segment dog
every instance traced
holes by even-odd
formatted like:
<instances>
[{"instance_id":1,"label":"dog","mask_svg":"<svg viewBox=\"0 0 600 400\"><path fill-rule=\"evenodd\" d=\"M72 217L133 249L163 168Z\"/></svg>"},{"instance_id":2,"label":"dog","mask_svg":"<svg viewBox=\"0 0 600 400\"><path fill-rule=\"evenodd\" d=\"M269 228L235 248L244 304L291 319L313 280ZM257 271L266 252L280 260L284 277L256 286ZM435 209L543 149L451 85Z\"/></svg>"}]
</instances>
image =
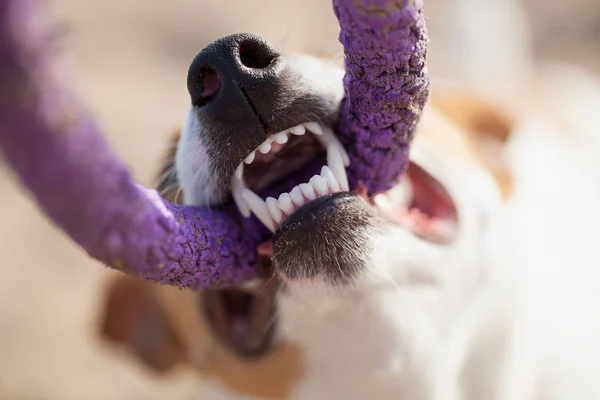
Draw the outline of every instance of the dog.
<instances>
[{"instance_id":1,"label":"dog","mask_svg":"<svg viewBox=\"0 0 600 400\"><path fill-rule=\"evenodd\" d=\"M237 288L196 292L155 285L120 276L109 283L102 330L104 337L121 344L152 369L164 373L180 363L193 366L205 388L198 398L249 399L539 399L588 398L595 385L582 385L580 380L563 381L559 360L542 366L544 357L530 355L536 339L522 336L523 316L518 274L522 261L511 240L511 204L523 191L521 180L515 174L515 161L507 156L522 116L521 109L447 87L433 93L419 124L411 151L409 168L392 189L369 198L360 188L348 193L345 150L334 133L343 94L343 68L333 62L304 55L281 55L261 38L248 34L236 34L218 40L201 52L189 68L188 85L191 101L182 129L175 135L156 186L165 198L175 203L213 206L234 201L243 215L258 219L274 233L272 240L259 248L261 278ZM255 192L305 166L309 160L321 160L326 169L277 198L261 199ZM577 390L563 391L576 381Z\"/></svg>"}]
</instances>

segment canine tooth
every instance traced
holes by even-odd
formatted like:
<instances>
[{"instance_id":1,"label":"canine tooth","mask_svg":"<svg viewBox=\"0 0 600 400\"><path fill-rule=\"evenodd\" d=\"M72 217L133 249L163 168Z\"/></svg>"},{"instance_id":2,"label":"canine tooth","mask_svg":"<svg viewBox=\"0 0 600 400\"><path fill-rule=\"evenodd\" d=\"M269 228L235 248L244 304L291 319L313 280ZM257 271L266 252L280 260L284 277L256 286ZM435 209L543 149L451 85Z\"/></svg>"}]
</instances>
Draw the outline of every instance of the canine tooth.
<instances>
[{"instance_id":1,"label":"canine tooth","mask_svg":"<svg viewBox=\"0 0 600 400\"><path fill-rule=\"evenodd\" d=\"M379 193L373 197L373 201L377 207L378 207L383 210L388 210L393 209L392 205L389 199L386 194L382 193Z\"/></svg>"},{"instance_id":2,"label":"canine tooth","mask_svg":"<svg viewBox=\"0 0 600 400\"><path fill-rule=\"evenodd\" d=\"M243 175L243 163L240 163L235 172L235 176L239 179L241 179Z\"/></svg>"},{"instance_id":3,"label":"canine tooth","mask_svg":"<svg viewBox=\"0 0 600 400\"><path fill-rule=\"evenodd\" d=\"M293 212L294 208L294 206L291 197L288 193L284 193L279 196L278 203L279 208L288 215L289 215Z\"/></svg>"},{"instance_id":4,"label":"canine tooth","mask_svg":"<svg viewBox=\"0 0 600 400\"><path fill-rule=\"evenodd\" d=\"M273 232L274 230L274 224L269 211L265 202L257 195L249 189L244 189L242 192L242 197L245 199L253 213L257 216L259 220Z\"/></svg>"},{"instance_id":5,"label":"canine tooth","mask_svg":"<svg viewBox=\"0 0 600 400\"><path fill-rule=\"evenodd\" d=\"M332 144L336 145L340 152L343 162L344 166L347 167L350 165L350 160L348 155L345 149L331 129L327 127L323 127L324 133L319 139L325 148L328 148Z\"/></svg>"},{"instance_id":6,"label":"canine tooth","mask_svg":"<svg viewBox=\"0 0 600 400\"><path fill-rule=\"evenodd\" d=\"M269 211L273 219L276 223L280 224L283 218L282 212L278 206L278 204L277 199L276 199L272 197L268 197L266 200L266 204Z\"/></svg>"},{"instance_id":7,"label":"canine tooth","mask_svg":"<svg viewBox=\"0 0 600 400\"><path fill-rule=\"evenodd\" d=\"M320 124L316 122L306 122L308 123L304 123L304 126L311 132L316 135L323 135L323 130Z\"/></svg>"},{"instance_id":8,"label":"canine tooth","mask_svg":"<svg viewBox=\"0 0 600 400\"><path fill-rule=\"evenodd\" d=\"M261 288L262 286L262 281L259 279L253 279L251 280L246 282L242 284L239 288L244 291L250 294L257 294Z\"/></svg>"},{"instance_id":9,"label":"canine tooth","mask_svg":"<svg viewBox=\"0 0 600 400\"><path fill-rule=\"evenodd\" d=\"M304 126L303 125L299 125L290 129L290 132L295 135L304 135L306 130Z\"/></svg>"},{"instance_id":10,"label":"canine tooth","mask_svg":"<svg viewBox=\"0 0 600 400\"><path fill-rule=\"evenodd\" d=\"M333 192L338 192L340 189L338 182L330 168L327 166L323 166L321 172L321 176L326 179L326 180Z\"/></svg>"},{"instance_id":11,"label":"canine tooth","mask_svg":"<svg viewBox=\"0 0 600 400\"><path fill-rule=\"evenodd\" d=\"M316 190L320 195L326 195L328 192L328 187L327 182L324 178L319 175L314 175L309 181Z\"/></svg>"},{"instance_id":12,"label":"canine tooth","mask_svg":"<svg viewBox=\"0 0 600 400\"><path fill-rule=\"evenodd\" d=\"M232 194L235 202L242 215L247 218L251 216L251 211L246 201L242 196L242 192L246 189L243 179L237 178L235 175L232 179Z\"/></svg>"},{"instance_id":13,"label":"canine tooth","mask_svg":"<svg viewBox=\"0 0 600 400\"><path fill-rule=\"evenodd\" d=\"M290 191L290 196L294 204L298 207L302 206L304 203L304 197L299 187L297 186Z\"/></svg>"},{"instance_id":14,"label":"canine tooth","mask_svg":"<svg viewBox=\"0 0 600 400\"><path fill-rule=\"evenodd\" d=\"M413 196L413 191L411 183L408 177L405 174L402 179L399 184L398 184L387 192L387 195L394 203L399 204L404 206L408 206Z\"/></svg>"},{"instance_id":15,"label":"canine tooth","mask_svg":"<svg viewBox=\"0 0 600 400\"><path fill-rule=\"evenodd\" d=\"M246 164L250 164L254 161L255 157L255 152L253 151L248 155L244 161Z\"/></svg>"},{"instance_id":16,"label":"canine tooth","mask_svg":"<svg viewBox=\"0 0 600 400\"><path fill-rule=\"evenodd\" d=\"M316 196L315 191L312 185L308 183L304 183L299 185L300 190L305 198L306 198L310 201L316 199Z\"/></svg>"},{"instance_id":17,"label":"canine tooth","mask_svg":"<svg viewBox=\"0 0 600 400\"><path fill-rule=\"evenodd\" d=\"M269 141L264 141L259 147L259 151L264 154L267 154L271 149L271 142Z\"/></svg>"},{"instance_id":18,"label":"canine tooth","mask_svg":"<svg viewBox=\"0 0 600 400\"><path fill-rule=\"evenodd\" d=\"M349 191L349 186L347 177L346 172L341 154L338 146L332 143L327 148L327 161L328 165L335 177L342 191Z\"/></svg>"},{"instance_id":19,"label":"canine tooth","mask_svg":"<svg viewBox=\"0 0 600 400\"><path fill-rule=\"evenodd\" d=\"M288 139L287 133L285 132L280 132L276 134L274 138L274 141L279 144L283 144L287 143Z\"/></svg>"}]
</instances>

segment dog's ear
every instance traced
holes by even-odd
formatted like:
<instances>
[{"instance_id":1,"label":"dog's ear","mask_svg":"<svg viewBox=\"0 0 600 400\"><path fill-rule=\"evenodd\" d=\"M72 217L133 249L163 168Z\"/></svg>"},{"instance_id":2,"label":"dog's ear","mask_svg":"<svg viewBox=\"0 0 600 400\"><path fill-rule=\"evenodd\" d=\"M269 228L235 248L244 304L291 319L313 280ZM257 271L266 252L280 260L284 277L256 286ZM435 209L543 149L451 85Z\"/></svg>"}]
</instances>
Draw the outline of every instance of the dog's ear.
<instances>
[{"instance_id":1,"label":"dog's ear","mask_svg":"<svg viewBox=\"0 0 600 400\"><path fill-rule=\"evenodd\" d=\"M185 355L183 347L174 332L163 308L154 291L153 284L126 276L120 276L109 282L106 293L104 305L101 316L101 333L104 338L114 343L122 345L131 352L146 365L156 372L165 372L183 360Z\"/></svg>"},{"instance_id":2,"label":"dog's ear","mask_svg":"<svg viewBox=\"0 0 600 400\"><path fill-rule=\"evenodd\" d=\"M508 196L512 190L512 176L505 158L505 145L510 139L516 125L517 115L516 111L503 104L470 93L447 90L436 94L432 101L435 108L464 132L479 161L491 172L497 181L504 196Z\"/></svg>"}]
</instances>

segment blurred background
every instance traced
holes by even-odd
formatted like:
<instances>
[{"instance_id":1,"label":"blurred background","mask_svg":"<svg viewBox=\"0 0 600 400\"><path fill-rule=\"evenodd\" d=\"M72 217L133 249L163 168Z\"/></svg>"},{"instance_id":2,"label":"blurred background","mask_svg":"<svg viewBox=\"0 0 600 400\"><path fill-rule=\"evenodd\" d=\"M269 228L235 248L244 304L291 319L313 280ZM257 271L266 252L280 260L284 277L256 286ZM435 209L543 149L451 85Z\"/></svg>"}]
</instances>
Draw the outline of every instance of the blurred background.
<instances>
[{"instance_id":1,"label":"blurred background","mask_svg":"<svg viewBox=\"0 0 600 400\"><path fill-rule=\"evenodd\" d=\"M55 0L50 3L64 30L64 45L74 66L74 77L85 100L97 117L114 149L127 161L136 177L146 184L151 184L165 150L169 135L182 120L187 104L185 81L188 65L196 53L214 39L233 32L247 31L262 35L282 51L307 52L318 56L343 58L337 38L338 26L329 1L319 0L166 0ZM104 281L112 273L88 258L47 221L17 186L12 175L0 164L0 354L0 400L191 399L201 390L188 370L159 379L97 340L98 309ZM596 73L600 71L600 0L425 0L431 37L430 64L435 87L436 79L448 81L508 97L538 64L553 60L578 65Z\"/></svg>"}]
</instances>

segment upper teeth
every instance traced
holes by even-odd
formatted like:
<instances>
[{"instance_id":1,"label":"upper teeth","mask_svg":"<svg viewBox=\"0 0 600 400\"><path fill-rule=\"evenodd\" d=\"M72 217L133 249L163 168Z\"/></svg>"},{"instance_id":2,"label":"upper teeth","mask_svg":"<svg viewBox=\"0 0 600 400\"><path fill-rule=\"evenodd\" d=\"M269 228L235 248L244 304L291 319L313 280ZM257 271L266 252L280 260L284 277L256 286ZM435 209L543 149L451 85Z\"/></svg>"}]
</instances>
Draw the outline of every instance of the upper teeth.
<instances>
[{"instance_id":1,"label":"upper teeth","mask_svg":"<svg viewBox=\"0 0 600 400\"><path fill-rule=\"evenodd\" d=\"M253 151L245 159L237 168L232 179L232 192L234 200L240 211L245 217L249 217L251 212L255 214L263 224L273 231L282 223L285 218L308 202L324 195L349 190L345 167L349 166L349 156L331 129L316 122L309 122L288 129L278 133L267 139ZM246 187L243 177L244 164L252 164L257 150L264 154L268 154L274 148L280 148L287 143L289 134L304 135L307 130L314 134L327 150L327 166L323 167L320 175L313 176L307 183L303 183L295 187L288 193L282 193L278 199L270 197L265 201ZM277 146L272 146L273 142L277 143Z\"/></svg>"}]
</instances>

